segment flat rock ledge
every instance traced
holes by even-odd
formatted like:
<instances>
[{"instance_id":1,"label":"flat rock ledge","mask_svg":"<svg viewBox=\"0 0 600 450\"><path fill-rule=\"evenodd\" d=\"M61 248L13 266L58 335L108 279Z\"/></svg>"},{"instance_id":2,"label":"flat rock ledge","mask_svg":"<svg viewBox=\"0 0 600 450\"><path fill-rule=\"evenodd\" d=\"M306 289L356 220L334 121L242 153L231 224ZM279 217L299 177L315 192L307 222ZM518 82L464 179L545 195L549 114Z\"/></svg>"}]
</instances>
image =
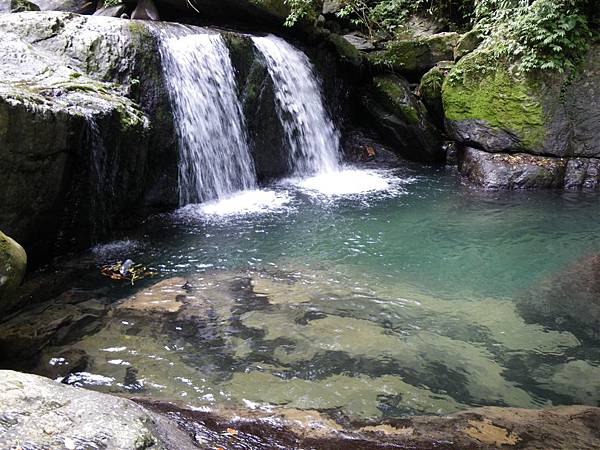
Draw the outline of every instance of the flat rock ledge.
<instances>
[{"instance_id":1,"label":"flat rock ledge","mask_svg":"<svg viewBox=\"0 0 600 450\"><path fill-rule=\"evenodd\" d=\"M118 449L192 449L196 448L309 449L396 449L401 448L424 449L595 449L600 448L600 408L585 406L567 406L542 410L490 407L478 408L446 416L419 416L374 423L340 423L317 411L277 409L271 411L251 410L191 410L169 403L139 399L131 400L64 385L43 377L11 371L0 371L0 448L20 449L82 449L95 448Z\"/></svg>"},{"instance_id":2,"label":"flat rock ledge","mask_svg":"<svg viewBox=\"0 0 600 450\"><path fill-rule=\"evenodd\" d=\"M600 190L600 158L577 157L561 158L557 157L533 155L524 153L493 153L468 147L459 152L459 169L463 177L472 184L488 189L555 189L578 190Z\"/></svg>"}]
</instances>

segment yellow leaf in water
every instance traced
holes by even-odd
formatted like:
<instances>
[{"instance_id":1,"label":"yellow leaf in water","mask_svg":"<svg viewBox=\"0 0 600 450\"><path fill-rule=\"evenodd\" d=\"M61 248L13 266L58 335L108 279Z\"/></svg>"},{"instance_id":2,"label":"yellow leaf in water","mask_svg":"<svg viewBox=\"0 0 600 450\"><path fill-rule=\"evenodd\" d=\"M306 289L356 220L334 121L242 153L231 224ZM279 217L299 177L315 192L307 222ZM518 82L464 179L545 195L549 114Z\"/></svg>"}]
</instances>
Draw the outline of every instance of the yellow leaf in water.
<instances>
[{"instance_id":1,"label":"yellow leaf in water","mask_svg":"<svg viewBox=\"0 0 600 450\"><path fill-rule=\"evenodd\" d=\"M237 435L238 433L239 432L235 429L231 428L227 428L227 433L231 435Z\"/></svg>"}]
</instances>

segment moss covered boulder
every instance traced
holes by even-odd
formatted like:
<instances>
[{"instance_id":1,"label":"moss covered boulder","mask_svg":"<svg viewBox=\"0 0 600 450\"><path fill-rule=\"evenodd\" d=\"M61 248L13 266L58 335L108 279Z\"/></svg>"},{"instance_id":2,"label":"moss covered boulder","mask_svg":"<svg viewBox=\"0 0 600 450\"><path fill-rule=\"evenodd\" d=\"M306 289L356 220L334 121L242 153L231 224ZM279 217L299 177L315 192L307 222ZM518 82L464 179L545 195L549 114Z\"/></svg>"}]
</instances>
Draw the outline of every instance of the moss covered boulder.
<instances>
[{"instance_id":1,"label":"moss covered boulder","mask_svg":"<svg viewBox=\"0 0 600 450\"><path fill-rule=\"evenodd\" d=\"M115 19L79 16L55 12L11 14L0 16L0 74L3 82L0 86L0 176L3 184L0 193L0 227L24 245L32 259L47 257L58 247L84 246L101 237L117 223L122 212L134 206L143 193L149 142L149 119L136 103L129 98L131 91L127 81L131 77L135 51L131 43L128 22Z\"/></svg>"},{"instance_id":2,"label":"moss covered boulder","mask_svg":"<svg viewBox=\"0 0 600 450\"><path fill-rule=\"evenodd\" d=\"M461 59L452 70L443 85L443 102L447 130L458 142L491 152L519 152L560 157L600 157L600 142L597 138L597 125L600 121L600 45L591 46L587 59L572 81L565 76L551 75L521 75L506 63L495 58L491 50L481 48Z\"/></svg>"},{"instance_id":3,"label":"moss covered boulder","mask_svg":"<svg viewBox=\"0 0 600 450\"><path fill-rule=\"evenodd\" d=\"M420 98L430 114L435 123L439 128L443 128L444 117L442 97L442 89L443 83L449 71L451 70L453 63L449 61L444 61L439 63L425 74L421 79L418 90Z\"/></svg>"},{"instance_id":4,"label":"moss covered boulder","mask_svg":"<svg viewBox=\"0 0 600 450\"><path fill-rule=\"evenodd\" d=\"M448 32L415 39L390 41L385 44L383 49L372 52L368 54L368 58L372 66L379 72L389 71L406 76L410 78L416 78L422 75L433 67L439 62L454 59L454 49L460 37L459 33Z\"/></svg>"},{"instance_id":5,"label":"moss covered boulder","mask_svg":"<svg viewBox=\"0 0 600 450\"><path fill-rule=\"evenodd\" d=\"M374 78L372 83L362 96L362 104L369 116L373 125L378 131L382 138L386 140L398 154L412 160L431 163L443 161L444 157L439 133L433 124L425 108L412 92L407 81L395 75L383 75Z\"/></svg>"},{"instance_id":6,"label":"moss covered boulder","mask_svg":"<svg viewBox=\"0 0 600 450\"><path fill-rule=\"evenodd\" d=\"M27 256L24 249L15 241L1 232L0 233L0 314L12 308L15 303L15 294L24 276L27 264Z\"/></svg>"}]
</instances>

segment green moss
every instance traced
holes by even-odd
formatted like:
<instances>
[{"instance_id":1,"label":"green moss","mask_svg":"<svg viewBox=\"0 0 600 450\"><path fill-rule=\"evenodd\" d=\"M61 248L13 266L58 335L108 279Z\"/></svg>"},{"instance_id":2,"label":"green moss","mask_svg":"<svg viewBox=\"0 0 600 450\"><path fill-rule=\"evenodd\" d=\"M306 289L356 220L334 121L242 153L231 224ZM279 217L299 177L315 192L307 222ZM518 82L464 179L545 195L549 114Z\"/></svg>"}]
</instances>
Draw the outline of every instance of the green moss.
<instances>
[{"instance_id":1,"label":"green moss","mask_svg":"<svg viewBox=\"0 0 600 450\"><path fill-rule=\"evenodd\" d=\"M375 90L376 97L383 106L390 111L401 117L406 121L414 124L419 123L419 115L417 110L412 103L407 91L408 87L402 83L398 77L391 75L379 76L374 78L373 83Z\"/></svg>"},{"instance_id":2,"label":"green moss","mask_svg":"<svg viewBox=\"0 0 600 450\"><path fill-rule=\"evenodd\" d=\"M329 42L333 45L339 58L341 62L357 67L361 67L363 60L363 56L361 52L340 35L331 33L328 37Z\"/></svg>"},{"instance_id":3,"label":"green moss","mask_svg":"<svg viewBox=\"0 0 600 450\"><path fill-rule=\"evenodd\" d=\"M415 71L419 69L420 61L424 58L428 58L430 51L429 45L425 42L419 41L392 41L387 43L384 50L369 53L368 58L372 65L381 68L388 68L400 71Z\"/></svg>"},{"instance_id":4,"label":"green moss","mask_svg":"<svg viewBox=\"0 0 600 450\"><path fill-rule=\"evenodd\" d=\"M443 85L442 94L444 110L446 119L456 121L469 119L486 121L490 126L504 129L518 136L526 147L532 149L542 147L544 137L544 118L542 106L535 94L535 84L528 79L512 76L504 63L490 60L490 54L475 52L462 59L450 73Z\"/></svg>"}]
</instances>

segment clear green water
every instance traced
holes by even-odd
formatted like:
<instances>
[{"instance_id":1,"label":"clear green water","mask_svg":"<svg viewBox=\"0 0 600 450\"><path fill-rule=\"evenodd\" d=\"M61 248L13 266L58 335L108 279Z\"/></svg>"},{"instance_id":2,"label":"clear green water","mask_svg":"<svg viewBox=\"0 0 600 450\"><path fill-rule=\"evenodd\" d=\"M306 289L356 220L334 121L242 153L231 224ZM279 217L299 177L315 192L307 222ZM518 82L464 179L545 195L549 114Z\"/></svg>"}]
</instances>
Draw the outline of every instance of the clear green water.
<instances>
[{"instance_id":1,"label":"clear green water","mask_svg":"<svg viewBox=\"0 0 600 450\"><path fill-rule=\"evenodd\" d=\"M576 322L523 319L520 307L540 300L561 270L600 250L600 203L596 195L548 192L481 192L461 185L452 171L403 169L383 176L390 188L359 195L326 196L292 186L271 186L266 199L273 212L224 217L201 214L195 208L152 220L145 228L122 238L134 239L138 247L118 243L95 249L98 262L129 257L160 269L159 278L116 291L114 316L103 330L74 344L93 356L92 376L81 375L78 383L107 391L130 391L156 398L178 398L195 407L221 405L315 409L358 419L421 413L445 413L478 405L533 407L571 403L600 404L600 352L598 341L581 334ZM143 316L118 308L124 296L143 290L159 299L173 299L183 283L171 277L185 277L192 306L178 313L151 312ZM170 292L150 287L159 280L172 285ZM95 285L112 282L90 273ZM333 186L355 183L354 175ZM47 358L60 349L48 349Z\"/></svg>"}]
</instances>

